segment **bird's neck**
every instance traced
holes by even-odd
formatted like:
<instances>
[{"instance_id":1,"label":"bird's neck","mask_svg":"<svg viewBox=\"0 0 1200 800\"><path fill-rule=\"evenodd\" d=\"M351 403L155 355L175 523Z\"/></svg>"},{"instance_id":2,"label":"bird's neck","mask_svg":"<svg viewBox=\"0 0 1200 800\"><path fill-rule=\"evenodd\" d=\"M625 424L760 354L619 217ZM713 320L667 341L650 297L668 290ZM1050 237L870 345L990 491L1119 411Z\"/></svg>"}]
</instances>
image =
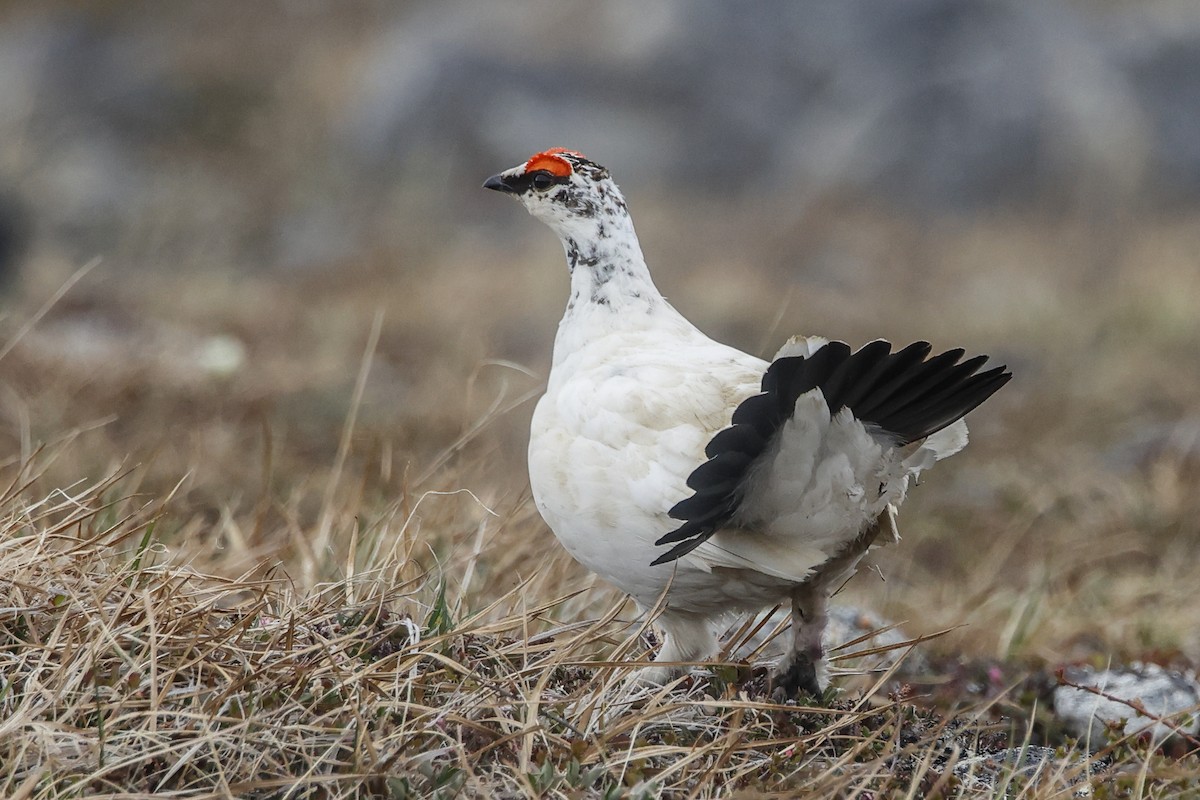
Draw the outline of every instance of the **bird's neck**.
<instances>
[{"instance_id":1,"label":"bird's neck","mask_svg":"<svg viewBox=\"0 0 1200 800\"><path fill-rule=\"evenodd\" d=\"M632 222L627 215L597 219L586 229L561 237L571 278L571 293L564 322L574 315L601 313L626 315L651 313L664 302L649 273Z\"/></svg>"},{"instance_id":2,"label":"bird's neck","mask_svg":"<svg viewBox=\"0 0 1200 800\"><path fill-rule=\"evenodd\" d=\"M624 337L630 334L653 331L657 341L699 335L694 327L666 301L652 281L631 223L627 218L617 222L598 223L598 229L583 236L567 235L562 238L571 275L571 296L556 335L553 362L560 376L569 371L568 363L594 345L605 348L610 336Z\"/></svg>"}]
</instances>

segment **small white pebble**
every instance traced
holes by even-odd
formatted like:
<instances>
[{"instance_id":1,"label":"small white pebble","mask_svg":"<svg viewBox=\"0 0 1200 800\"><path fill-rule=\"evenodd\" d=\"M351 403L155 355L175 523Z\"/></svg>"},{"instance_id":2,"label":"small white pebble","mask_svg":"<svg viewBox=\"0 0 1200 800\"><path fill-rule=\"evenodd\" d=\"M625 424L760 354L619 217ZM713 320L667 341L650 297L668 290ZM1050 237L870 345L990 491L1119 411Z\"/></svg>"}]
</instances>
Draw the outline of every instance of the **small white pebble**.
<instances>
[{"instance_id":1,"label":"small white pebble","mask_svg":"<svg viewBox=\"0 0 1200 800\"><path fill-rule=\"evenodd\" d=\"M238 371L246 360L246 349L244 344L238 339L232 336L223 334L209 337L202 342L197 358L197 362L202 369L214 376L221 377L227 377Z\"/></svg>"}]
</instances>

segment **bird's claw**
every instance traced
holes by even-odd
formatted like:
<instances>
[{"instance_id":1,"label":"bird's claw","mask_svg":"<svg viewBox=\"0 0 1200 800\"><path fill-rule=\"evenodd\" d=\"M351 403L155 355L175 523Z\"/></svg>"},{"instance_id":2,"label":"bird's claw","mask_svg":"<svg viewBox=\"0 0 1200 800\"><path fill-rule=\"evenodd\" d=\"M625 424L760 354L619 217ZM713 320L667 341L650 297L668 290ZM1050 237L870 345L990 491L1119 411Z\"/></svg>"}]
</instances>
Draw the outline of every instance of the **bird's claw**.
<instances>
[{"instance_id":1,"label":"bird's claw","mask_svg":"<svg viewBox=\"0 0 1200 800\"><path fill-rule=\"evenodd\" d=\"M803 653L795 653L780 666L771 677L770 685L772 701L782 703L791 699L797 699L802 693L810 696L819 703L824 696L819 684L817 666L811 658Z\"/></svg>"}]
</instances>

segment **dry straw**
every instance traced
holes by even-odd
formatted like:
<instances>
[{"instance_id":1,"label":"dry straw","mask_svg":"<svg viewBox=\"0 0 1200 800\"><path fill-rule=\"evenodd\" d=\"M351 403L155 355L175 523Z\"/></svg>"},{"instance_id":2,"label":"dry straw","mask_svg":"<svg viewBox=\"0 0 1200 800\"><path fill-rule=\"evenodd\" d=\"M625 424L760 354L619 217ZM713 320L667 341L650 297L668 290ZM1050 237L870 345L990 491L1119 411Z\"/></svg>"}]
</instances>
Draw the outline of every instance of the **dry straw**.
<instances>
[{"instance_id":1,"label":"dry straw","mask_svg":"<svg viewBox=\"0 0 1200 800\"><path fill-rule=\"evenodd\" d=\"M405 552L387 554L368 574L299 594L284 578L256 575L223 580L165 560L155 540L155 527L170 521L169 498L150 501L123 493L124 475L36 496L39 468L57 455L41 450L32 461L8 469L0 506L0 790L5 797L355 797L724 796L740 788L781 792L925 791L959 786L947 767L984 732L983 726L952 723L881 692L891 675L872 677L865 692L823 708L773 706L733 669L709 679L688 678L660 691L631 691L624 666L605 660L644 656L642 625L623 620L624 603L595 620L555 626L547 621L569 597L542 600L528 595L529 580L486 608L454 614L436 575L401 580ZM1066 787L1079 770L1062 766L1042 787Z\"/></svg>"}]
</instances>

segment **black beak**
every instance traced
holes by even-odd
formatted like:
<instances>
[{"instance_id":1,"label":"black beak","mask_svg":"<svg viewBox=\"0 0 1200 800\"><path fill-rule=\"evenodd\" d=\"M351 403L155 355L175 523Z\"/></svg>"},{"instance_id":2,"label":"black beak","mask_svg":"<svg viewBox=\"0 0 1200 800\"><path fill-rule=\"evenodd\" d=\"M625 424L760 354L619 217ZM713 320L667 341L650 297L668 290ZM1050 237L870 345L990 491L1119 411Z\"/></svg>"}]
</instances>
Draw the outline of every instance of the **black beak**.
<instances>
[{"instance_id":1,"label":"black beak","mask_svg":"<svg viewBox=\"0 0 1200 800\"><path fill-rule=\"evenodd\" d=\"M514 194L518 193L516 189L508 183L505 180L499 173L487 179L483 184L483 188L490 189L506 193Z\"/></svg>"}]
</instances>

